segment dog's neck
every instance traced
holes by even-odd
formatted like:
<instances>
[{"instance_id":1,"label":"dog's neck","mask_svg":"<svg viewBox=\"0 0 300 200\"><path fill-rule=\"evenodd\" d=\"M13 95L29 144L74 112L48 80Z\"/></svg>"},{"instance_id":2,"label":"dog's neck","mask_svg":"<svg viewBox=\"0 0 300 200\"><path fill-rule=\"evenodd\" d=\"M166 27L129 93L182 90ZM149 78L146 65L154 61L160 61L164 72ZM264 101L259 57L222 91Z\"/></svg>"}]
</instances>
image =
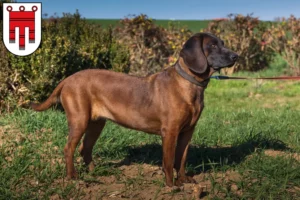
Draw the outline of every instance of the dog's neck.
<instances>
[{"instance_id":1,"label":"dog's neck","mask_svg":"<svg viewBox=\"0 0 300 200\"><path fill-rule=\"evenodd\" d=\"M180 57L176 63L175 65L175 69L178 74L185 79L194 84L205 88L208 84L210 79L210 76L216 71L209 67L203 74L196 74L190 71L188 67L184 62L182 57Z\"/></svg>"}]
</instances>

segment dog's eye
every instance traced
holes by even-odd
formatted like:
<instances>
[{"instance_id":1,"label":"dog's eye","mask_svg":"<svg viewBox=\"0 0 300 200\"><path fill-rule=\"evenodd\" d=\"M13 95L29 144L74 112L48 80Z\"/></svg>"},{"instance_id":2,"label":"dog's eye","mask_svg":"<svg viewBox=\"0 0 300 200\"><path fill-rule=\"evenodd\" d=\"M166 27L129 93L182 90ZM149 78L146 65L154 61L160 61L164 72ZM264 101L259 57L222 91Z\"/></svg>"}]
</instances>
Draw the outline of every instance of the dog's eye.
<instances>
[{"instance_id":1,"label":"dog's eye","mask_svg":"<svg viewBox=\"0 0 300 200\"><path fill-rule=\"evenodd\" d=\"M217 49L217 45L213 44L212 43L211 48L215 49L216 47Z\"/></svg>"}]
</instances>

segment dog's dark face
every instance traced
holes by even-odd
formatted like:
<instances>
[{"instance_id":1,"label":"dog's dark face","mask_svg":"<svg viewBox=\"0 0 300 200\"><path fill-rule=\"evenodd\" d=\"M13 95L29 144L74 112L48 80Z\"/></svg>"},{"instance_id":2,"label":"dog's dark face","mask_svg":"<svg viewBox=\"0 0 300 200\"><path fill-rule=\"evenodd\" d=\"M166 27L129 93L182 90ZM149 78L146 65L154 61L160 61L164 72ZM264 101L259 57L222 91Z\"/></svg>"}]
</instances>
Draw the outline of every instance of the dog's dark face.
<instances>
[{"instance_id":1,"label":"dog's dark face","mask_svg":"<svg viewBox=\"0 0 300 200\"><path fill-rule=\"evenodd\" d=\"M189 68L192 71L200 74L206 71L209 66L216 70L220 70L221 68L233 66L238 58L238 55L234 52L224 47L224 42L217 37L209 33L197 33L190 38L184 45L182 51L181 49L180 55L184 60L185 63Z\"/></svg>"}]
</instances>

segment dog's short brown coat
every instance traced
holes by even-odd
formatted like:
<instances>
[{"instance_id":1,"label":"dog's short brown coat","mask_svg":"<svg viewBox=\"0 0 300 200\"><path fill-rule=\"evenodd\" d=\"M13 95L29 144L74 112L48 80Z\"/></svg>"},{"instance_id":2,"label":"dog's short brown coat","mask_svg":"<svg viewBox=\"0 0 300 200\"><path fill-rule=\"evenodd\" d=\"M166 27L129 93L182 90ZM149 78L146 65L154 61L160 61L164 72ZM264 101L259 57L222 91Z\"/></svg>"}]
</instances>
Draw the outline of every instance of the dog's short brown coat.
<instances>
[{"instance_id":1,"label":"dog's short brown coat","mask_svg":"<svg viewBox=\"0 0 300 200\"><path fill-rule=\"evenodd\" d=\"M68 141L64 149L67 173L68 178L78 177L73 163L74 157L74 152L83 135L85 135L79 150L86 164L91 171L94 167L92 160L92 149L102 130L107 119L113 121L126 127L150 133L161 135L163 151L163 169L165 173L167 186L173 186L173 166L177 172L176 185L182 185L182 183L194 181L191 177L185 176L185 163L189 144L196 124L204 107L204 91L205 87L197 85L186 79L172 66L158 73L142 78L105 70L98 70L94 69L81 71L63 80L44 103L31 105L34 110L40 111L48 109L53 104L61 102L67 117L69 132ZM192 36L184 45L181 51L180 56L176 64L191 78L201 83L207 81L214 72L224 67L232 66L237 58L237 54L227 49L219 38L209 33L199 33Z\"/></svg>"}]
</instances>

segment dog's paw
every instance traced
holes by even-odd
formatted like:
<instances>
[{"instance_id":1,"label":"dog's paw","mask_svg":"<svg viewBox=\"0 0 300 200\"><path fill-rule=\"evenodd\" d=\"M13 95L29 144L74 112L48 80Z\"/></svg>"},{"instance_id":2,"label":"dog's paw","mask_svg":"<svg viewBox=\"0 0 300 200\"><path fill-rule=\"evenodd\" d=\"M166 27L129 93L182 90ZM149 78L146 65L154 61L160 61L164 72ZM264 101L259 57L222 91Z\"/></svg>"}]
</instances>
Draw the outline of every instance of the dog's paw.
<instances>
[{"instance_id":1,"label":"dog's paw","mask_svg":"<svg viewBox=\"0 0 300 200\"><path fill-rule=\"evenodd\" d=\"M197 184L197 182L194 178L190 176L186 176L185 179L185 183L192 183Z\"/></svg>"},{"instance_id":2,"label":"dog's paw","mask_svg":"<svg viewBox=\"0 0 300 200\"><path fill-rule=\"evenodd\" d=\"M179 177L179 178L175 180L175 185L177 186L181 186L185 183L192 183L197 184L197 181L190 176L183 176Z\"/></svg>"},{"instance_id":3,"label":"dog's paw","mask_svg":"<svg viewBox=\"0 0 300 200\"><path fill-rule=\"evenodd\" d=\"M71 173L68 173L67 176L67 180L75 180L79 178L79 176L77 172L75 171Z\"/></svg>"},{"instance_id":4,"label":"dog's paw","mask_svg":"<svg viewBox=\"0 0 300 200\"><path fill-rule=\"evenodd\" d=\"M95 165L93 161L91 162L90 162L88 166L88 170L89 172L93 172L95 168Z\"/></svg>"},{"instance_id":5,"label":"dog's paw","mask_svg":"<svg viewBox=\"0 0 300 200\"><path fill-rule=\"evenodd\" d=\"M178 192L183 191L183 187L181 186L182 187L176 186L166 186L164 187L162 192L166 194L167 193L174 193Z\"/></svg>"}]
</instances>

